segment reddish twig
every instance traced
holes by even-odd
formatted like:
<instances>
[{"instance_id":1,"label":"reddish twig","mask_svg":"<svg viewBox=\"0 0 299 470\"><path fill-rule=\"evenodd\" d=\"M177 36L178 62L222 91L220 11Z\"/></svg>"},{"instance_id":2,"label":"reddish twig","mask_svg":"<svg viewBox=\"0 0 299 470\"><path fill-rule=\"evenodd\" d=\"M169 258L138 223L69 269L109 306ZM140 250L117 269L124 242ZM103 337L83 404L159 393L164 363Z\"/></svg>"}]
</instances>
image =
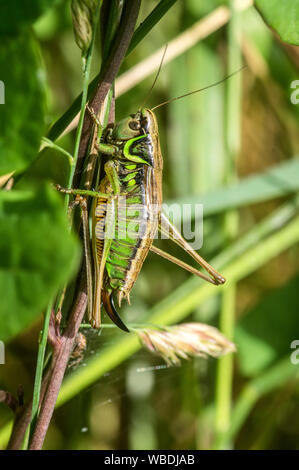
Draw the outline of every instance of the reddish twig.
<instances>
[{"instance_id":1,"label":"reddish twig","mask_svg":"<svg viewBox=\"0 0 299 470\"><path fill-rule=\"evenodd\" d=\"M30 444L29 449L41 449L50 423L55 406L57 398L68 362L73 349L75 340L86 309L87 301L86 282L84 277L81 283L81 288L78 294L69 319L67 327L63 334L59 336L54 343L52 339L53 349L53 354L47 387L41 402L40 411Z\"/></svg>"},{"instance_id":2,"label":"reddish twig","mask_svg":"<svg viewBox=\"0 0 299 470\"><path fill-rule=\"evenodd\" d=\"M4 403L14 412L16 412L19 405L19 403L18 399L13 396L10 392L2 390L0 390L0 403Z\"/></svg>"},{"instance_id":3,"label":"reddish twig","mask_svg":"<svg viewBox=\"0 0 299 470\"><path fill-rule=\"evenodd\" d=\"M21 448L24 438L27 429L31 421L32 401L30 401L24 408L22 403L22 408L19 408L16 413L16 416L13 428L7 448L11 450L17 450ZM50 375L48 370L45 376L42 384L40 397L40 401L43 399L47 385Z\"/></svg>"},{"instance_id":4,"label":"reddish twig","mask_svg":"<svg viewBox=\"0 0 299 470\"><path fill-rule=\"evenodd\" d=\"M61 335L56 320L52 314L49 331L49 342L52 346L53 350L51 365L44 378L42 384L40 402L40 410L29 446L31 450L41 449L53 414L57 398L69 359L74 347L75 340L87 306L87 297L85 268L79 276L79 288L66 328ZM131 40L140 7L141 0L130 0L125 2L123 12L117 34L106 65L101 74L96 92L90 104L95 113L99 111L122 63ZM22 444L26 430L30 422L31 416L31 403L29 403L23 411L20 417L16 420L8 448L13 449L19 449ZM81 173L93 122L86 112L81 140L76 171L77 175ZM114 118L114 102L109 114L109 122Z\"/></svg>"},{"instance_id":5,"label":"reddish twig","mask_svg":"<svg viewBox=\"0 0 299 470\"><path fill-rule=\"evenodd\" d=\"M89 102L89 106L97 115L104 102L107 94L113 83L129 46L134 30L140 8L141 0L130 0L125 3L119 27L108 59L100 74L99 83L94 96ZM86 152L92 127L94 123L90 113L86 113L84 120L79 150L76 173L80 175L82 170L83 162Z\"/></svg>"},{"instance_id":6,"label":"reddish twig","mask_svg":"<svg viewBox=\"0 0 299 470\"><path fill-rule=\"evenodd\" d=\"M81 287L76 298L68 323L67 327L62 335L57 330L56 320L53 312L51 318L49 333L49 342L53 348L53 354L51 364L42 382L40 401L40 411L30 444L30 449L41 449L54 409L57 398L70 355L72 351L76 337L78 331L84 315L87 303L86 283L85 276L82 276ZM20 449L22 445L26 431L31 419L32 402L30 402L22 412L17 415L12 434L7 449L14 450Z\"/></svg>"}]
</instances>

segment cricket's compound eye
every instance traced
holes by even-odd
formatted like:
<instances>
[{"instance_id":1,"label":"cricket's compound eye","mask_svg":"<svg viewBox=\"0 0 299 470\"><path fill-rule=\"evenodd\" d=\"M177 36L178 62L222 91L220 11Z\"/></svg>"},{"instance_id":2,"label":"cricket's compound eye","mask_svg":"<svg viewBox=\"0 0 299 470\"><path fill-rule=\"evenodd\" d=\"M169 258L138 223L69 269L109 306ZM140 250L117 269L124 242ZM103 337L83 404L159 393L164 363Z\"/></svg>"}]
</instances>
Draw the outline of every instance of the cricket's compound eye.
<instances>
[{"instance_id":1,"label":"cricket's compound eye","mask_svg":"<svg viewBox=\"0 0 299 470\"><path fill-rule=\"evenodd\" d=\"M133 116L129 116L116 123L113 130L112 137L116 139L117 140L128 140L132 138L137 137L140 133L141 130L140 121Z\"/></svg>"},{"instance_id":2,"label":"cricket's compound eye","mask_svg":"<svg viewBox=\"0 0 299 470\"><path fill-rule=\"evenodd\" d=\"M131 120L129 123L129 125L130 129L135 130L139 130L140 128L140 122L136 120Z\"/></svg>"}]
</instances>

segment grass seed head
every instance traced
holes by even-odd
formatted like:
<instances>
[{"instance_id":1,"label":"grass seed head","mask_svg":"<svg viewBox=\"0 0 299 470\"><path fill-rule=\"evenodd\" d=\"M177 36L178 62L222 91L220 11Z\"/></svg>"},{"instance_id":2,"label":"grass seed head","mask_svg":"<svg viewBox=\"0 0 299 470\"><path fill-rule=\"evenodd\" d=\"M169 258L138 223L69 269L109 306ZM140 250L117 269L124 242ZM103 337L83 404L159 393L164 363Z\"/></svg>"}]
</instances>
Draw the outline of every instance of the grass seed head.
<instances>
[{"instance_id":1,"label":"grass seed head","mask_svg":"<svg viewBox=\"0 0 299 470\"><path fill-rule=\"evenodd\" d=\"M93 20L97 2L96 0L72 0L71 7L73 26L76 41L78 45L82 52L82 56L85 57L90 46L92 38L92 33L94 25Z\"/></svg>"},{"instance_id":2,"label":"grass seed head","mask_svg":"<svg viewBox=\"0 0 299 470\"><path fill-rule=\"evenodd\" d=\"M198 356L207 358L208 356L219 357L230 352L236 351L235 345L223 336L217 328L205 324L197 323L183 323L183 324L170 327L166 329L143 329L138 331L138 335L143 345L151 352L157 354L163 358L168 365L179 365L182 359L187 359Z\"/></svg>"}]
</instances>

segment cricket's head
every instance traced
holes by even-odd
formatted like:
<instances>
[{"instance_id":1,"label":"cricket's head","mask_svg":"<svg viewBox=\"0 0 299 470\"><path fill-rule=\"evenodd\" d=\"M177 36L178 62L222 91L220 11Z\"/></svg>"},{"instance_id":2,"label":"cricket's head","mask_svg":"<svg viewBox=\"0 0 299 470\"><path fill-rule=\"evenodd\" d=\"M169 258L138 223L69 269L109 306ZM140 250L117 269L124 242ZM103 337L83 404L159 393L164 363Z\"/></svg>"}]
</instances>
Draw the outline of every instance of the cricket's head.
<instances>
[{"instance_id":1,"label":"cricket's head","mask_svg":"<svg viewBox=\"0 0 299 470\"><path fill-rule=\"evenodd\" d=\"M113 129L112 137L116 140L129 140L135 137L143 135L158 135L158 128L156 119L154 113L150 109L144 108L129 116L116 123Z\"/></svg>"},{"instance_id":2,"label":"cricket's head","mask_svg":"<svg viewBox=\"0 0 299 470\"><path fill-rule=\"evenodd\" d=\"M162 158L160 149L157 122L154 114L150 109L144 108L117 123L113 128L112 137L115 141L123 141L124 145L122 146L121 155L119 153L116 157L126 160L150 166L154 166L158 168L162 168Z\"/></svg>"}]
</instances>

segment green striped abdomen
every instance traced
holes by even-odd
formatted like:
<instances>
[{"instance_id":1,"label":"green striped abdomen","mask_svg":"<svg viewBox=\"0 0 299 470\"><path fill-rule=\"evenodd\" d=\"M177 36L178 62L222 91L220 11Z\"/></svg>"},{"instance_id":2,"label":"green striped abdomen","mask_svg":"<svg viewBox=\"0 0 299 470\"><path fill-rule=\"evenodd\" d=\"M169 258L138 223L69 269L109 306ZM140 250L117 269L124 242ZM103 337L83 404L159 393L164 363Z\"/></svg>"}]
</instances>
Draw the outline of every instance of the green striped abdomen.
<instances>
[{"instance_id":1,"label":"green striped abdomen","mask_svg":"<svg viewBox=\"0 0 299 470\"><path fill-rule=\"evenodd\" d=\"M143 165L137 165L130 163L120 165L119 170L120 192L127 196L121 196L117 201L117 209L115 225L115 236L112 241L109 254L106 263L106 270L108 277L105 282L109 289L121 291L126 298L139 273L139 268L142 242L146 235L148 220L148 209L145 202L144 179L146 170Z\"/></svg>"}]
</instances>

